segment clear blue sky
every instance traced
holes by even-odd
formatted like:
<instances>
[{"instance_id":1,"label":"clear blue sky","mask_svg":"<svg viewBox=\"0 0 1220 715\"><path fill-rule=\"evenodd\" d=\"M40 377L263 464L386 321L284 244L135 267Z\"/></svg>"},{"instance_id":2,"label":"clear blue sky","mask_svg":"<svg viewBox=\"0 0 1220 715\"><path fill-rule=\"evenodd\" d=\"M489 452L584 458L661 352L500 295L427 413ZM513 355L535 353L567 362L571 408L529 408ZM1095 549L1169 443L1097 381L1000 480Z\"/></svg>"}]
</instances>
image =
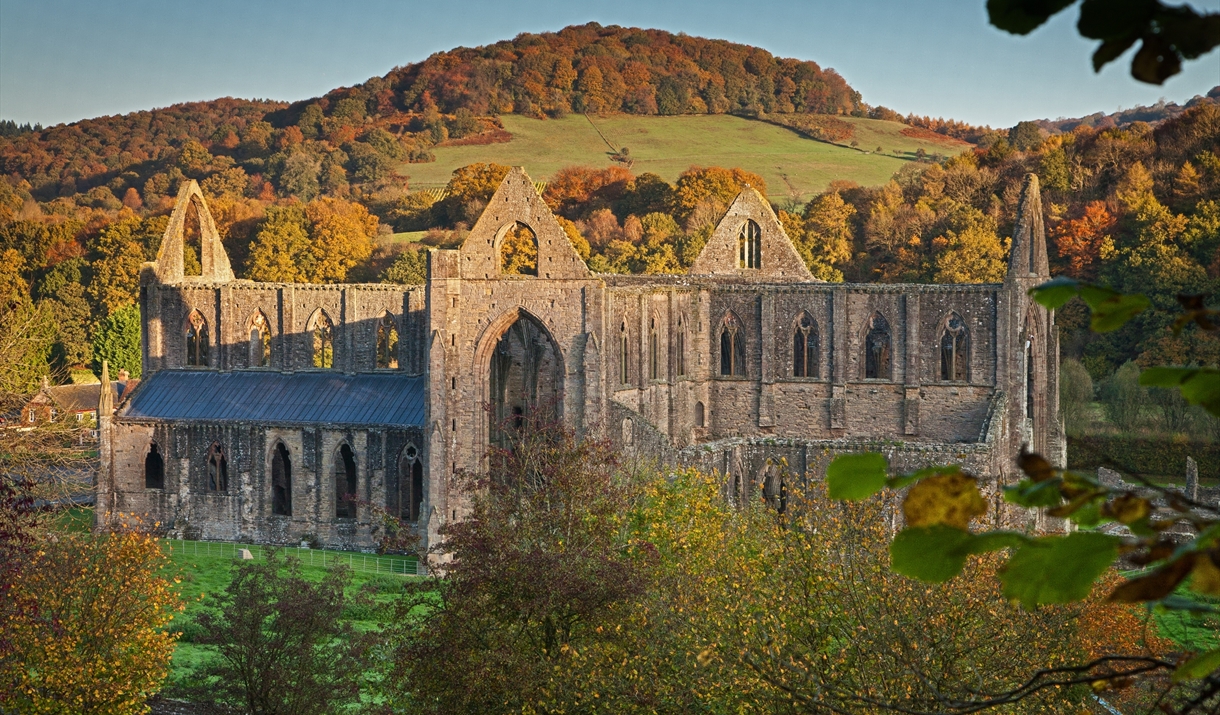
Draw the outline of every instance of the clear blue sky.
<instances>
[{"instance_id":1,"label":"clear blue sky","mask_svg":"<svg viewBox=\"0 0 1220 715\"><path fill-rule=\"evenodd\" d=\"M1014 37L989 27L983 0L745 0L576 2L569 0L343 0L208 0L202 3L161 0L0 0L0 118L46 125L224 96L294 100L317 96L334 87L350 85L455 46L472 46L586 22L655 28L761 46L776 55L811 60L838 70L869 104L1005 127L1024 119L1082 115L1168 99L1181 102L1220 83L1220 53L1215 50L1160 87L1138 83L1127 74L1131 52L1096 75L1089 64L1094 42L1079 39L1074 27L1078 10L1073 7L1027 37ZM1197 10L1220 11L1220 0L1193 0Z\"/></svg>"}]
</instances>

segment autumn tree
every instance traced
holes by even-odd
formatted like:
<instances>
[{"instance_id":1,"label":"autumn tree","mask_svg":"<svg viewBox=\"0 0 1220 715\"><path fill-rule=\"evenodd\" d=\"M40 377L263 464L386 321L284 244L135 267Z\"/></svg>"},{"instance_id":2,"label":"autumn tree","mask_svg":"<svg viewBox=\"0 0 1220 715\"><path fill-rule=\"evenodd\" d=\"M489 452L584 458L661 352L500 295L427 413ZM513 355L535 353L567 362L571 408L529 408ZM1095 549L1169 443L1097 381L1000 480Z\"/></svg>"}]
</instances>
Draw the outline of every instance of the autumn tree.
<instances>
[{"instance_id":1,"label":"autumn tree","mask_svg":"<svg viewBox=\"0 0 1220 715\"><path fill-rule=\"evenodd\" d=\"M698 213L699 223L715 223L740 192L748 186L766 195L766 185L761 176L738 168L728 169L717 167L706 168L692 167L680 175L675 186L672 200L674 217L681 223L686 224Z\"/></svg>"},{"instance_id":2,"label":"autumn tree","mask_svg":"<svg viewBox=\"0 0 1220 715\"><path fill-rule=\"evenodd\" d=\"M405 285L422 285L426 282L427 256L425 251L408 248L397 255L381 276L381 281L385 283L393 283Z\"/></svg>"},{"instance_id":3,"label":"autumn tree","mask_svg":"<svg viewBox=\"0 0 1220 715\"><path fill-rule=\"evenodd\" d=\"M310 283L334 283L343 282L351 269L368 259L373 249L373 237L377 234L378 220L363 205L345 200L323 197L307 204L305 208L305 217L310 223L310 251L312 261L306 275Z\"/></svg>"},{"instance_id":4,"label":"autumn tree","mask_svg":"<svg viewBox=\"0 0 1220 715\"><path fill-rule=\"evenodd\" d=\"M840 194L833 191L817 196L805 208L801 239L797 243L797 248L815 277L824 281L841 282L845 277L838 266L849 262L853 256L853 231L852 220L856 214L855 207L844 202Z\"/></svg>"},{"instance_id":5,"label":"autumn tree","mask_svg":"<svg viewBox=\"0 0 1220 715\"><path fill-rule=\"evenodd\" d=\"M1067 275L1083 280L1096 279L1098 265L1104 254L1109 257L1115 248L1110 234L1116 223L1103 201L1093 201L1086 205L1082 217L1061 221L1050 230L1050 238L1059 256L1067 261Z\"/></svg>"},{"instance_id":6,"label":"autumn tree","mask_svg":"<svg viewBox=\"0 0 1220 715\"><path fill-rule=\"evenodd\" d=\"M303 208L298 204L282 207L272 207L267 210L266 219L257 234L250 250L246 272L250 280L270 282L302 282L313 273L313 259L308 232L308 225Z\"/></svg>"},{"instance_id":7,"label":"autumn tree","mask_svg":"<svg viewBox=\"0 0 1220 715\"><path fill-rule=\"evenodd\" d=\"M140 268L146 259L144 247L139 239L142 220L134 215L129 215L102 228L91 247L93 275L88 287L87 293L100 315L105 316L124 306L134 304L138 293Z\"/></svg>"}]
</instances>

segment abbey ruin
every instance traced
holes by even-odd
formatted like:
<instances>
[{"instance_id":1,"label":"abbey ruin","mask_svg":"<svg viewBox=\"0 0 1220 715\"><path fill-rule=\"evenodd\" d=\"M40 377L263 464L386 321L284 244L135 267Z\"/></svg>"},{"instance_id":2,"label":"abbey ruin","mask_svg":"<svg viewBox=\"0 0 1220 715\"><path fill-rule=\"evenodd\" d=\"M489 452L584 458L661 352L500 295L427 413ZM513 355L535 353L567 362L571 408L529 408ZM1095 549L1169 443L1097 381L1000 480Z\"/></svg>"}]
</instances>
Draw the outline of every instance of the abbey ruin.
<instances>
[{"instance_id":1,"label":"abbey ruin","mask_svg":"<svg viewBox=\"0 0 1220 715\"><path fill-rule=\"evenodd\" d=\"M467 501L448 478L460 470L477 470L504 422L550 404L563 423L582 434L608 437L627 455L718 472L729 500L774 496L781 487L777 462L786 459L788 478L820 478L832 457L845 451L880 450L902 469L955 461L982 478L1000 514L999 486L1017 480L1014 458L1023 443L1062 464L1066 444L1058 414L1058 346L1054 315L1031 301L1026 291L1050 277L1037 178L1026 179L1004 283L960 285L832 284L813 279L764 197L749 188L736 197L687 275L608 275L591 273L522 169L510 171L459 249L431 251L424 286L271 284L235 279L202 193L194 182L184 184L156 261L142 272L143 379L114 412L100 410L102 463L97 489L97 517L103 525L127 513L145 514L184 538L294 544L306 539L339 548L370 548L380 528L369 505L378 505L414 524L425 541L435 543L443 523L461 518ZM501 248L522 226L537 247L536 275L505 274ZM184 276L183 227L190 205L200 218L202 276Z\"/></svg>"}]
</instances>

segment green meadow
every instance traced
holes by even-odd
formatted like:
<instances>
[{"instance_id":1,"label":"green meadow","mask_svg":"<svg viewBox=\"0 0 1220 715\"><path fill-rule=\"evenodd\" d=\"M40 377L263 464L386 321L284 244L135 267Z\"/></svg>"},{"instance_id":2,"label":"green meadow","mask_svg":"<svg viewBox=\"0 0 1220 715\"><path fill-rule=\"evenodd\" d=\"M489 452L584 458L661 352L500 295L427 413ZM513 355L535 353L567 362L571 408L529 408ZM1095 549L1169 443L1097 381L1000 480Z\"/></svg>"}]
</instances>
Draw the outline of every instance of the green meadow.
<instances>
[{"instance_id":1,"label":"green meadow","mask_svg":"<svg viewBox=\"0 0 1220 715\"><path fill-rule=\"evenodd\" d=\"M575 165L602 167L614 165L610 158L611 146L629 148L634 173L652 172L671 182L691 166L739 167L759 174L766 180L769 197L776 202L796 197L806 201L834 180L850 180L866 186L883 184L912 159L920 148L929 154L947 154L961 151L966 145L915 139L900 134L905 125L893 122L849 117L843 118L854 126L858 149L805 138L789 129L760 121L727 115L706 115L669 117L624 115L586 118L583 114L542 120L507 114L500 118L513 139L506 143L472 146L451 146L434 148L436 162L400 165L399 171L408 177L411 189L444 187L455 168L480 161L523 166L535 181L546 181L560 168Z\"/></svg>"}]
</instances>

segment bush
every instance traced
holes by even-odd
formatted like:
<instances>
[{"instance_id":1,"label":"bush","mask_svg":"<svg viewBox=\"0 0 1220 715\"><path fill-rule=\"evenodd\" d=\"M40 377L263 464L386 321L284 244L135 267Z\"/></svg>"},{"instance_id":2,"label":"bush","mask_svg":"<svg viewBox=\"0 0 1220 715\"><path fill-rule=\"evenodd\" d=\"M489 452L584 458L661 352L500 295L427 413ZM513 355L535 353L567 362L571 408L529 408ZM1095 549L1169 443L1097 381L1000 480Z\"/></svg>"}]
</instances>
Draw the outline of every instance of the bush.
<instances>
[{"instance_id":1,"label":"bush","mask_svg":"<svg viewBox=\"0 0 1220 715\"><path fill-rule=\"evenodd\" d=\"M1109 435L1071 436L1068 440L1068 467L1072 469L1094 469L1100 466L1106 466L1127 475L1182 476L1186 472L1186 456L1193 457L1198 465L1200 479L1220 479L1220 445L1202 441L1181 442L1159 439Z\"/></svg>"},{"instance_id":2,"label":"bush","mask_svg":"<svg viewBox=\"0 0 1220 715\"><path fill-rule=\"evenodd\" d=\"M1060 369L1060 412L1063 416L1066 430L1070 434L1079 434L1085 431L1090 423L1090 406L1094 396L1093 382L1088 372L1078 360L1068 359L1063 362Z\"/></svg>"},{"instance_id":3,"label":"bush","mask_svg":"<svg viewBox=\"0 0 1220 715\"><path fill-rule=\"evenodd\" d=\"M1148 390L1139 384L1139 367L1133 362L1127 361L1115 373L1103 383L1101 390L1101 401L1109 418L1121 431L1132 431L1142 422L1144 408L1148 403Z\"/></svg>"}]
</instances>

